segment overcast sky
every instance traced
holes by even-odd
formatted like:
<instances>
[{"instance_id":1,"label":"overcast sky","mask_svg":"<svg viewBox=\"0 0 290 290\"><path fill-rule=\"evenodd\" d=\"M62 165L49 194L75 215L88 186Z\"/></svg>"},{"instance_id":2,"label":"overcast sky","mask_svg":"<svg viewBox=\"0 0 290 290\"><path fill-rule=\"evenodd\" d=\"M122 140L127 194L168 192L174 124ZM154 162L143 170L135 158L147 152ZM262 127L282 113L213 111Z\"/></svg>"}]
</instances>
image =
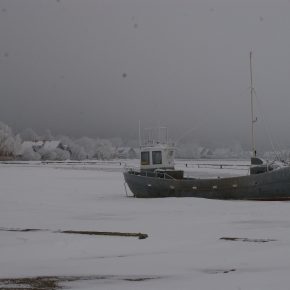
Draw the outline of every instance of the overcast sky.
<instances>
[{"instance_id":1,"label":"overcast sky","mask_svg":"<svg viewBox=\"0 0 290 290\"><path fill-rule=\"evenodd\" d=\"M143 127L159 123L168 127L172 138L177 138L212 115L210 120L193 131L187 138L203 140L220 139L237 139L250 149L251 128L250 109L250 77L249 52L253 52L253 75L254 87L263 105L268 119L282 144L290 144L289 124L290 118L290 1L250 0L237 1L229 0L192 0L188 1L128 0L91 0L0 0L0 120L10 126L16 132L20 132L25 128L30 127L40 134L49 128L54 134L65 134L76 138L84 135L104 137L125 136L129 138L138 138L138 119ZM263 122L257 107L255 106L258 122L256 128L258 145L267 142Z\"/></svg>"}]
</instances>

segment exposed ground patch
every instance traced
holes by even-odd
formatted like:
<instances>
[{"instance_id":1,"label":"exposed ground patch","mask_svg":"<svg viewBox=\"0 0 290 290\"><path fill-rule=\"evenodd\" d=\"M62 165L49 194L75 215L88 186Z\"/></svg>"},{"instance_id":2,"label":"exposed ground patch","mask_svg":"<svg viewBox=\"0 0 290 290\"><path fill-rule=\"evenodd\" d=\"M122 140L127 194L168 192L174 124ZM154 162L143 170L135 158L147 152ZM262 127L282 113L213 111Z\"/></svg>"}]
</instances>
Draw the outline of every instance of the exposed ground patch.
<instances>
[{"instance_id":1,"label":"exposed ground patch","mask_svg":"<svg viewBox=\"0 0 290 290\"><path fill-rule=\"evenodd\" d=\"M236 271L236 269L212 269L208 270L203 271L209 274L215 274L224 273L228 273Z\"/></svg>"},{"instance_id":2,"label":"exposed ground patch","mask_svg":"<svg viewBox=\"0 0 290 290\"><path fill-rule=\"evenodd\" d=\"M59 285L60 283L67 282L81 281L104 280L118 280L138 282L155 279L158 279L162 277L151 277L129 276L120 276L98 275L92 276L44 276L25 278L14 278L0 279L0 289L11 290L24 290L22 289L38 290L42 289L44 290L51 289L49 290L63 289L68 287Z\"/></svg>"},{"instance_id":3,"label":"exposed ground patch","mask_svg":"<svg viewBox=\"0 0 290 290\"><path fill-rule=\"evenodd\" d=\"M243 238L227 237L223 237L219 239L222 240L236 241L251 242L256 242L263 243L273 241L278 241L274 239L253 239Z\"/></svg>"},{"instance_id":4,"label":"exposed ground patch","mask_svg":"<svg viewBox=\"0 0 290 290\"><path fill-rule=\"evenodd\" d=\"M97 235L114 236L133 237L137 237L140 239L145 239L149 236L147 234L137 233L131 233L113 232L109 232L89 231L77 231L67 230L63 231L59 230L60 231L52 231L50 232L57 233L73 234L92 235ZM29 232L44 231L48 231L50 230L44 229L21 229L15 228L17 229L9 228L0 228L1 231L5 231L22 232Z\"/></svg>"},{"instance_id":5,"label":"exposed ground patch","mask_svg":"<svg viewBox=\"0 0 290 290\"><path fill-rule=\"evenodd\" d=\"M147 234L137 233L130 233L112 232L106 232L88 231L58 231L59 233L74 234L94 235L100 235L113 236L117 236L134 237L139 237L139 239L145 239L149 236Z\"/></svg>"}]
</instances>

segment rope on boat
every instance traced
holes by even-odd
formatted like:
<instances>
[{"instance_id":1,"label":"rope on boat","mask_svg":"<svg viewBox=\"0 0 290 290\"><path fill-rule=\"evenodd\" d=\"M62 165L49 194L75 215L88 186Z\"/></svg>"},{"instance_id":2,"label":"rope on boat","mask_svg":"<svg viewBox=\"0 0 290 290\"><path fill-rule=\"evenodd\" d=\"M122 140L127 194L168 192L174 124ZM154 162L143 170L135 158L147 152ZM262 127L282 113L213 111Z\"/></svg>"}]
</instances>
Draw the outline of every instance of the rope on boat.
<instances>
[{"instance_id":1,"label":"rope on boat","mask_svg":"<svg viewBox=\"0 0 290 290\"><path fill-rule=\"evenodd\" d=\"M125 180L124 185L127 198L128 197L130 197L127 192L126 184L127 182ZM133 193L133 197L135 198L136 197Z\"/></svg>"},{"instance_id":2,"label":"rope on boat","mask_svg":"<svg viewBox=\"0 0 290 290\"><path fill-rule=\"evenodd\" d=\"M277 160L281 160L280 159L275 151L271 137L268 127L270 128L270 130L274 137L274 138L282 157L283 154L276 137L274 132L268 120L261 103L259 98L255 90L253 90L257 100L257 102L259 106L264 124L266 128L266 132L267 131L271 146L273 151L276 156Z\"/></svg>"},{"instance_id":3,"label":"rope on boat","mask_svg":"<svg viewBox=\"0 0 290 290\"><path fill-rule=\"evenodd\" d=\"M128 197L129 197L127 193L126 184L127 182L125 180L124 185L127 198Z\"/></svg>"}]
</instances>

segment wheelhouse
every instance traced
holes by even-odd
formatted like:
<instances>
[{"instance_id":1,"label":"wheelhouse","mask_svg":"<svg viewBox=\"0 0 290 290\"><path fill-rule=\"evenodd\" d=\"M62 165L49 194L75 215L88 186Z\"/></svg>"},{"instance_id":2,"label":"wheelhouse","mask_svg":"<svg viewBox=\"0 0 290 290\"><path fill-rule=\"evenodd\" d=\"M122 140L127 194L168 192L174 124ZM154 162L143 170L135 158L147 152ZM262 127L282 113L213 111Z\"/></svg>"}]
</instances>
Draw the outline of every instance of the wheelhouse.
<instances>
[{"instance_id":1,"label":"wheelhouse","mask_svg":"<svg viewBox=\"0 0 290 290\"><path fill-rule=\"evenodd\" d=\"M175 149L176 143L168 139L168 133L167 128L163 127L155 127L153 128L145 128L143 131L143 142L141 148L141 155L140 166L141 170L149 171L153 171L157 169L174 169L174 158L176 147Z\"/></svg>"}]
</instances>

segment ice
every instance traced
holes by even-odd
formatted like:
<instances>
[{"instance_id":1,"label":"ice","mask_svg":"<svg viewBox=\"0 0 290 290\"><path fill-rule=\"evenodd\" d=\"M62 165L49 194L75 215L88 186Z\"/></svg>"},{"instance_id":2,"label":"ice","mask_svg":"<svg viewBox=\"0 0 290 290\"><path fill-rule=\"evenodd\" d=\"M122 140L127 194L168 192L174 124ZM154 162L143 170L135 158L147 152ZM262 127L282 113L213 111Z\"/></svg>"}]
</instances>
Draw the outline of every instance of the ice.
<instances>
[{"instance_id":1,"label":"ice","mask_svg":"<svg viewBox=\"0 0 290 290\"><path fill-rule=\"evenodd\" d=\"M126 196L122 171L123 165L138 166L138 160L123 160L119 162L107 162L64 164L53 163L43 164L36 162L0 165L1 190L0 195L0 253L0 278L14 278L44 276L95 277L91 279L62 282L58 284L75 289L236 289L288 289L290 281L289 273L290 267L290 219L289 202L226 201L190 198L140 199ZM229 167L220 168L210 161L177 161L177 168L187 171L192 174L217 175L238 175L247 174L248 162L238 161L228 161ZM59 230L97 231L127 232L148 234L148 238L143 240L133 237L98 236L56 233ZM7 229L39 229L44 231L7 231ZM256 239L275 240L267 242L252 242ZM238 240L219 240L223 237L238 238ZM214 161L216 165L226 162ZM207 163L208 167L197 167Z\"/></svg>"}]
</instances>

